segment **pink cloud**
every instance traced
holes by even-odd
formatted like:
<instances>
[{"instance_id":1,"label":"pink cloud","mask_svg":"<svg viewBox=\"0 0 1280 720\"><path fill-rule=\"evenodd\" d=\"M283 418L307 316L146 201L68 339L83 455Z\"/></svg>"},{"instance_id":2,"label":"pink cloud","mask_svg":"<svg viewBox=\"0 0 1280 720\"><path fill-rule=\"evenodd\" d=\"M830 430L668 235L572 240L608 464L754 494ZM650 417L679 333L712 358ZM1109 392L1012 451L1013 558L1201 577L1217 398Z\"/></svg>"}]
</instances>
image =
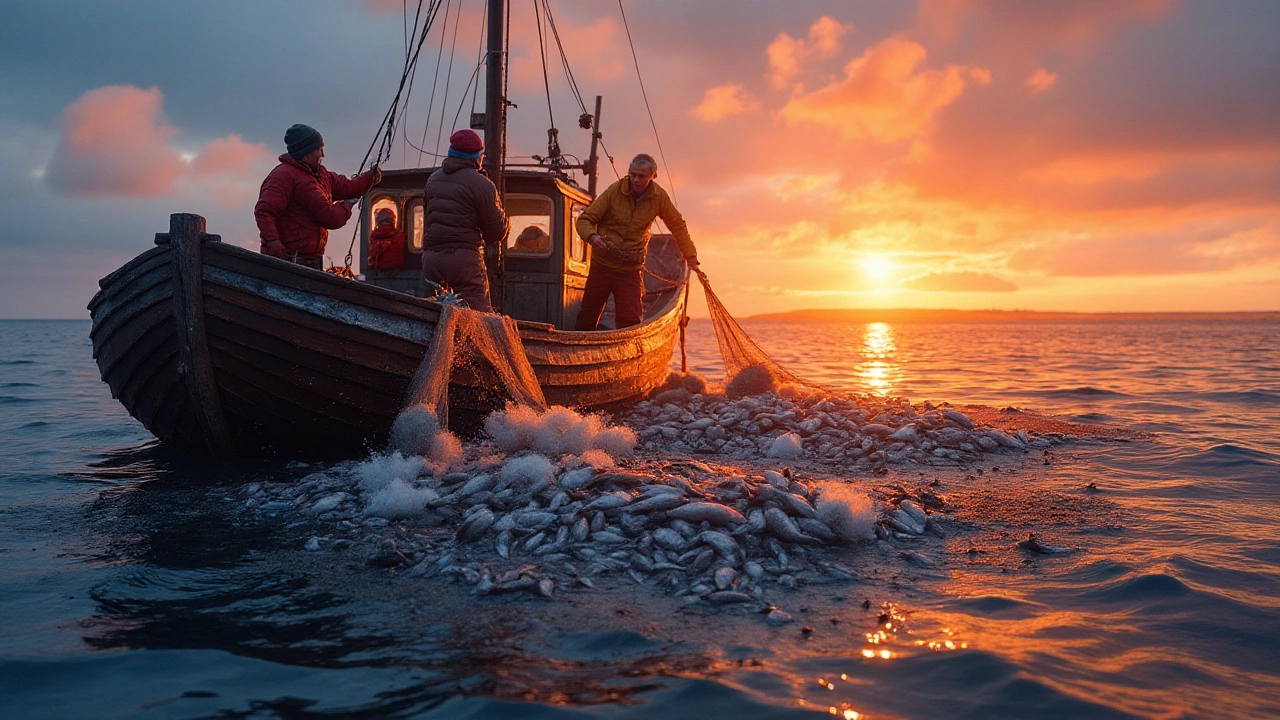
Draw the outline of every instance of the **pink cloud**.
<instances>
[{"instance_id":1,"label":"pink cloud","mask_svg":"<svg viewBox=\"0 0 1280 720\"><path fill-rule=\"evenodd\" d=\"M172 142L179 131L168 123L163 113L163 95L157 87L145 90L130 86L108 86L90 91L66 108L63 117L63 130L44 177L54 191L71 197L160 197L186 190L213 197L222 206L238 206L251 199L274 157L263 143L247 143L237 134L211 140L187 163Z\"/></svg>"},{"instance_id":2,"label":"pink cloud","mask_svg":"<svg viewBox=\"0 0 1280 720\"><path fill-rule=\"evenodd\" d=\"M1039 94L1047 91L1053 87L1057 81L1057 74L1040 67L1025 80L1024 85L1031 94Z\"/></svg>"},{"instance_id":3,"label":"pink cloud","mask_svg":"<svg viewBox=\"0 0 1280 720\"><path fill-rule=\"evenodd\" d=\"M274 157L264 143L245 143L238 134L231 134L224 138L215 139L207 143L191 164L191 171L198 175L240 175L255 171L255 166L273 161Z\"/></svg>"},{"instance_id":4,"label":"pink cloud","mask_svg":"<svg viewBox=\"0 0 1280 720\"><path fill-rule=\"evenodd\" d=\"M163 95L155 86L146 91L136 87L117 85L90 90L64 111L62 132L45 177L54 191L73 196L119 196L152 197L172 192L174 181L185 169L171 142L177 131L163 116Z\"/></svg>"},{"instance_id":5,"label":"pink cloud","mask_svg":"<svg viewBox=\"0 0 1280 720\"><path fill-rule=\"evenodd\" d=\"M706 89L702 102L691 111L694 115L705 122L712 123L717 122L727 117L760 109L758 100L739 84L728 84Z\"/></svg>"},{"instance_id":6,"label":"pink cloud","mask_svg":"<svg viewBox=\"0 0 1280 720\"><path fill-rule=\"evenodd\" d=\"M811 122L838 128L846 139L872 138L888 144L923 135L935 113L954 102L970 85L984 85L990 83L990 72L982 68L950 65L943 69L920 68L927 56L927 50L918 43L896 36L878 43L846 65L843 79L810 93L793 99L779 112L789 122Z\"/></svg>"},{"instance_id":7,"label":"pink cloud","mask_svg":"<svg viewBox=\"0 0 1280 720\"><path fill-rule=\"evenodd\" d=\"M777 87L786 87L801 70L804 63L811 57L828 57L838 52L841 38L855 28L852 24L843 24L828 16L822 16L810 26L807 39L797 39L785 32L779 34L766 50L766 55L769 61L771 82Z\"/></svg>"}]
</instances>

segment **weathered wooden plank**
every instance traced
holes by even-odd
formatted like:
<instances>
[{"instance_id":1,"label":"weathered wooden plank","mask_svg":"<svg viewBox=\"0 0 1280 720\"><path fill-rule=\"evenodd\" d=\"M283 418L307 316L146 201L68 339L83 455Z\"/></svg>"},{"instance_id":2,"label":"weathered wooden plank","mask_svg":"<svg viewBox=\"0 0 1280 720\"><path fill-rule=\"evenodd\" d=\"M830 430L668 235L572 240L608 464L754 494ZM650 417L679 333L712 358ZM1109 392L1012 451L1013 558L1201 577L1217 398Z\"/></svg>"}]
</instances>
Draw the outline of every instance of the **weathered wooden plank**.
<instances>
[{"instance_id":1,"label":"weathered wooden plank","mask_svg":"<svg viewBox=\"0 0 1280 720\"><path fill-rule=\"evenodd\" d=\"M400 398L407 383L400 383L400 393L390 392L386 386L381 393L352 383L344 377L321 372L305 366L282 361L279 357L264 353L225 338L211 338L210 342L215 366L225 366L223 354L230 356L247 366L259 369L274 378L272 393L289 385L299 397L310 395L316 398L351 407L355 411L393 417L400 408Z\"/></svg>"},{"instance_id":2,"label":"weathered wooden plank","mask_svg":"<svg viewBox=\"0 0 1280 720\"><path fill-rule=\"evenodd\" d=\"M661 372L664 378L671 359L672 349L669 345L665 352L657 351L641 357L624 361L568 368L559 367L535 366L534 371L540 384L544 386L558 386L591 385L624 381L628 378L657 372Z\"/></svg>"},{"instance_id":3,"label":"weathered wooden plank","mask_svg":"<svg viewBox=\"0 0 1280 720\"><path fill-rule=\"evenodd\" d=\"M167 254L162 252L135 266L128 272L118 276L112 284L98 292L89 306L92 316L96 317L109 310L103 306L120 306L118 299L122 296L129 296L141 291L137 286L140 279L147 287L163 279L146 279L157 273L166 278L171 274L171 263Z\"/></svg>"},{"instance_id":4,"label":"weathered wooden plank","mask_svg":"<svg viewBox=\"0 0 1280 720\"><path fill-rule=\"evenodd\" d=\"M346 383L360 387L361 391L386 393L389 387L396 387L406 382L403 374L370 369L362 365L344 360L323 352L299 352L299 345L228 322L218 315L211 312L207 318L211 343L221 342L224 337L267 358L288 358L289 362L315 371L327 377L339 379Z\"/></svg>"},{"instance_id":5,"label":"weathered wooden plank","mask_svg":"<svg viewBox=\"0 0 1280 720\"><path fill-rule=\"evenodd\" d=\"M168 273L155 273L146 277L156 280L155 284L136 294L116 297L100 306L100 314L96 316L90 334L91 341L101 335L109 335L131 319L154 305L163 304L169 308L172 295L172 282Z\"/></svg>"},{"instance_id":6,"label":"weathered wooden plank","mask_svg":"<svg viewBox=\"0 0 1280 720\"><path fill-rule=\"evenodd\" d=\"M260 412L278 418L280 423L268 431L279 441L299 436L302 432L317 432L331 436L348 436L369 437L389 430L394 416L378 416L350 411L330 403L318 402L313 398L291 391L286 393L270 386L275 383L276 379L224 354L218 377L223 389Z\"/></svg>"},{"instance_id":7,"label":"weathered wooden plank","mask_svg":"<svg viewBox=\"0 0 1280 720\"><path fill-rule=\"evenodd\" d=\"M128 353L129 349L145 335L155 328L163 328L167 332L174 332L171 308L163 305L156 305L146 310L133 318L117 331L109 336L95 342L94 352L104 381L115 372L117 363Z\"/></svg>"},{"instance_id":8,"label":"weathered wooden plank","mask_svg":"<svg viewBox=\"0 0 1280 720\"><path fill-rule=\"evenodd\" d=\"M225 410L239 446L247 452L258 452L272 447L293 452L322 452L327 454L359 450L368 442L380 441L385 435L372 435L362 430L312 418L284 417L278 414L279 408L264 407L256 401L261 395L250 386L232 379L224 388L226 399Z\"/></svg>"},{"instance_id":9,"label":"weathered wooden plank","mask_svg":"<svg viewBox=\"0 0 1280 720\"><path fill-rule=\"evenodd\" d=\"M206 268L206 276L210 283L238 290L246 294L261 298L279 306L286 307L318 317L329 318L350 326L415 343L428 344L434 329L434 323L409 318L286 286L274 284L258 278L235 274L219 268Z\"/></svg>"},{"instance_id":10,"label":"weathered wooden plank","mask_svg":"<svg viewBox=\"0 0 1280 720\"><path fill-rule=\"evenodd\" d=\"M180 383L164 396L164 400L157 409L152 422L156 429L151 431L164 442L182 446L197 453L207 452L207 445L202 428L195 429L193 436L184 443L179 434L181 428L198 424L198 414L193 406L184 382Z\"/></svg>"},{"instance_id":11,"label":"weathered wooden plank","mask_svg":"<svg viewBox=\"0 0 1280 720\"><path fill-rule=\"evenodd\" d=\"M209 315L219 317L237 328L254 331L290 344L294 350L286 357L291 360L306 354L315 354L339 359L374 370L398 375L411 374L426 349L395 338L389 338L321 318L310 317L250 295L238 294L226 288L215 290L210 285L206 305Z\"/></svg>"},{"instance_id":12,"label":"weathered wooden plank","mask_svg":"<svg viewBox=\"0 0 1280 720\"><path fill-rule=\"evenodd\" d=\"M221 402L210 359L206 338L202 262L205 219L197 214L175 213L170 216L170 244L174 278L173 289L173 308L187 389L210 450L216 456L235 457L236 449L227 430L221 410Z\"/></svg>"},{"instance_id":13,"label":"weathered wooden plank","mask_svg":"<svg viewBox=\"0 0 1280 720\"><path fill-rule=\"evenodd\" d=\"M99 280L99 287L104 290L115 284L122 277L158 258L167 258L168 248L164 247L153 247L140 254L130 261L116 270Z\"/></svg>"},{"instance_id":14,"label":"weathered wooden plank","mask_svg":"<svg viewBox=\"0 0 1280 720\"><path fill-rule=\"evenodd\" d=\"M177 364L161 367L158 373L146 379L138 400L131 413L145 427L163 441L167 441L172 427L158 419L162 409L168 407L163 416L171 419L176 414L179 401L186 397L186 390L181 373L177 372Z\"/></svg>"},{"instance_id":15,"label":"weathered wooden plank","mask_svg":"<svg viewBox=\"0 0 1280 720\"><path fill-rule=\"evenodd\" d=\"M222 245L209 255L208 266L232 275L256 279L267 284L294 289L312 295L395 315L404 318L433 324L439 321L440 305L435 302L378 286L339 277L331 273L325 273L233 246Z\"/></svg>"},{"instance_id":16,"label":"weathered wooden plank","mask_svg":"<svg viewBox=\"0 0 1280 720\"><path fill-rule=\"evenodd\" d=\"M133 408L138 401L138 394L145 386L149 379L161 371L162 367L169 365L176 367L180 360L180 353L175 336L171 333L157 331L146 336L135 346L129 362L121 365L120 370L109 379L114 394L127 409Z\"/></svg>"},{"instance_id":17,"label":"weathered wooden plank","mask_svg":"<svg viewBox=\"0 0 1280 720\"><path fill-rule=\"evenodd\" d=\"M218 376L224 384L232 380L253 386L260 394L258 400L260 404L275 404L288 407L290 412L280 413L288 417L301 419L309 417L343 423L351 427L374 431L389 428L398 408L394 408L383 413L371 408L359 407L323 396L319 388L297 386L265 369L244 361L230 354L218 353Z\"/></svg>"}]
</instances>

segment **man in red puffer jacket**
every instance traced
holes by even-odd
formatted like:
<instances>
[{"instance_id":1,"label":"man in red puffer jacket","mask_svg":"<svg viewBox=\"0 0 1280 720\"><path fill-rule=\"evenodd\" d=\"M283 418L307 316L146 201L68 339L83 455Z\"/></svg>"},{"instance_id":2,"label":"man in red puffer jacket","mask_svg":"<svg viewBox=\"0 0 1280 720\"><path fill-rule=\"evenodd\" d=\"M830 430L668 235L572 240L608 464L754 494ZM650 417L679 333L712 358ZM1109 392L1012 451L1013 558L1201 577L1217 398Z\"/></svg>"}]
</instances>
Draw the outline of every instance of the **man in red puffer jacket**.
<instances>
[{"instance_id":1,"label":"man in red puffer jacket","mask_svg":"<svg viewBox=\"0 0 1280 720\"><path fill-rule=\"evenodd\" d=\"M278 157L280 163L264 180L254 212L260 235L262 253L317 269L323 269L323 257L329 230L343 227L351 217L353 204L381 180L380 170L376 167L351 179L323 168L324 142L319 132L307 125L295 124L285 132L287 153Z\"/></svg>"}]
</instances>

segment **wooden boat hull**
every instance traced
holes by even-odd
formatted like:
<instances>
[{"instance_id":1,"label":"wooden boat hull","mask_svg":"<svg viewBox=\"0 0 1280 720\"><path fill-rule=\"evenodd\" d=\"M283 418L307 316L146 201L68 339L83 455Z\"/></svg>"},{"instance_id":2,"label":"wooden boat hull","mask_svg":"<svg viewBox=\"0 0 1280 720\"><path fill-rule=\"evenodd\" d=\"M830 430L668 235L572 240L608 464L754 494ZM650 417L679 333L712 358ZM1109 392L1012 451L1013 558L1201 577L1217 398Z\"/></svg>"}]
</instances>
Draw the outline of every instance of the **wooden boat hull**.
<instances>
[{"instance_id":1,"label":"wooden boat hull","mask_svg":"<svg viewBox=\"0 0 1280 720\"><path fill-rule=\"evenodd\" d=\"M204 233L203 217L175 214L169 235L156 236L159 244L100 281L101 290L90 303L93 350L105 383L133 416L164 443L224 458L269 452L348 453L383 444L433 336L442 309L439 303L310 269L233 246ZM665 381L684 309L683 285L658 285L646 298L646 322L633 328L595 332L562 331L540 323L519 322L521 341L548 403L590 410L638 400ZM450 418L469 425L506 401L503 393L472 374L459 374L450 386ZM674 249L657 248L656 262Z\"/></svg>"}]
</instances>

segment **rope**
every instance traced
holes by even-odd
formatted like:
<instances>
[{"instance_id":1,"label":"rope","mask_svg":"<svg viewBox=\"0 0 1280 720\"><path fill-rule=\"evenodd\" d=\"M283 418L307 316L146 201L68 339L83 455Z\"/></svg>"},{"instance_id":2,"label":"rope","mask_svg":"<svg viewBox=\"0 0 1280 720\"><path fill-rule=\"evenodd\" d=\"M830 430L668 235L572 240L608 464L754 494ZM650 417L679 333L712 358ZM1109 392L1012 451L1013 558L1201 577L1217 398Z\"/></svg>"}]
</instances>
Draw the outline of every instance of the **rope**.
<instances>
[{"instance_id":1,"label":"rope","mask_svg":"<svg viewBox=\"0 0 1280 720\"><path fill-rule=\"evenodd\" d=\"M434 100L438 87L438 80L441 61L447 28L448 19L452 0L446 4L445 26L445 30L442 30L433 77L433 84L431 93L429 97L427 110L422 137L421 144L425 147L427 134L429 127L431 110L434 106ZM439 137L437 137L436 150L439 151ZM417 159L417 163L421 164L421 153Z\"/></svg>"},{"instance_id":2,"label":"rope","mask_svg":"<svg viewBox=\"0 0 1280 720\"><path fill-rule=\"evenodd\" d=\"M546 49L546 43L544 39L542 23L542 17L539 9L540 3L535 0L534 5L539 42L539 46L544 82L550 126L552 128L556 128L552 108L552 104L549 86L549 79L547 70Z\"/></svg>"},{"instance_id":3,"label":"rope","mask_svg":"<svg viewBox=\"0 0 1280 720\"><path fill-rule=\"evenodd\" d=\"M454 30L451 45L449 65L446 71L446 82L440 108L441 112L438 127L436 150L439 151L443 132L445 128L444 121L451 83L453 61L456 56L457 40L461 17L461 2L454 21ZM445 31L447 31L448 19L446 15Z\"/></svg>"},{"instance_id":4,"label":"rope","mask_svg":"<svg viewBox=\"0 0 1280 720\"><path fill-rule=\"evenodd\" d=\"M431 0L427 10L427 14L412 55L406 54L406 59L396 94L382 120L367 151L358 168L357 175L363 172L365 166L378 144L378 137L383 138L373 165L377 166L385 158L389 158L393 147L397 116L401 99L405 92L409 79L413 75L420 52L439 9L440 0ZM354 246L358 231L358 223L353 229L352 238L345 257L344 274L350 273ZM419 0L418 8L415 14L415 30L417 27L417 19L421 16L422 0Z\"/></svg>"},{"instance_id":5,"label":"rope","mask_svg":"<svg viewBox=\"0 0 1280 720\"><path fill-rule=\"evenodd\" d=\"M655 136L660 154L664 165L670 167L667 162L656 124L645 89L638 61L625 13L622 0L617 0L628 39L642 94ZM673 202L678 205L675 189L672 179L669 177L667 182Z\"/></svg>"}]
</instances>

